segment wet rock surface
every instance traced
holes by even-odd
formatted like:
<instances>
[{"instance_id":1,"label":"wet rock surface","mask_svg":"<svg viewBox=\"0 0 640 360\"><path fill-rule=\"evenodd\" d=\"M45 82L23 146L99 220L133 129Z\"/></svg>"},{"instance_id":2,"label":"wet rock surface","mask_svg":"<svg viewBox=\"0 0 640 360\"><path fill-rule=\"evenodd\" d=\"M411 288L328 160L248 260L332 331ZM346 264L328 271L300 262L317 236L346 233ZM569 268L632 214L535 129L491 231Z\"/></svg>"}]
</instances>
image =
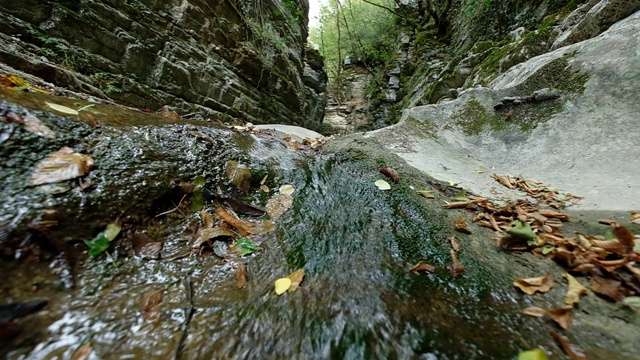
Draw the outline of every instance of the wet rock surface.
<instances>
[{"instance_id":1,"label":"wet rock surface","mask_svg":"<svg viewBox=\"0 0 640 360\"><path fill-rule=\"evenodd\" d=\"M3 3L0 7L0 61L9 67L4 71L23 71L63 88L134 107L157 110L164 105L170 105L183 114L198 114L204 117L242 117L254 123L288 123L317 129L321 126L326 76L322 68L322 61L314 50L306 49L308 2L302 1L293 9L288 9L282 1L269 1L262 6L224 1L189 1L176 4L153 1L120 2L108 1L59 2L24 1Z\"/></svg>"}]
</instances>

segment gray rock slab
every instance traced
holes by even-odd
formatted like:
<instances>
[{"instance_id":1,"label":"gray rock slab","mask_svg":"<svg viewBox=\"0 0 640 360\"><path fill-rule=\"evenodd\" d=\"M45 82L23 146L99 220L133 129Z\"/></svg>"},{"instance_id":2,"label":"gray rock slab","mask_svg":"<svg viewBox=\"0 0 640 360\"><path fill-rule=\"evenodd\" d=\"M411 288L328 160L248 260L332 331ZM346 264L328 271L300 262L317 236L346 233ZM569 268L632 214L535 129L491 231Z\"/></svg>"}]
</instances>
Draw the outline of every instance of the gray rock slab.
<instances>
[{"instance_id":1,"label":"gray rock slab","mask_svg":"<svg viewBox=\"0 0 640 360\"><path fill-rule=\"evenodd\" d=\"M491 198L514 197L519 196L492 180L491 174L519 175L541 181L562 191L585 196L575 210L600 210L615 211L640 209L640 135L638 117L640 106L637 95L640 84L640 11L596 37L534 58L513 68L490 84L491 88L478 88L464 91L458 99L439 104L411 108L405 111L402 122L394 126L369 133L365 137L378 139L387 151L396 153L412 166L442 181L451 180L474 192ZM451 117L471 98L478 100L486 109L491 110L499 96L537 75L544 65L563 56L567 58L572 70L587 72L589 76L583 93L561 97L562 109L532 130L527 132L512 128L503 131L493 132L486 129L478 135L466 136Z\"/></svg>"}]
</instances>

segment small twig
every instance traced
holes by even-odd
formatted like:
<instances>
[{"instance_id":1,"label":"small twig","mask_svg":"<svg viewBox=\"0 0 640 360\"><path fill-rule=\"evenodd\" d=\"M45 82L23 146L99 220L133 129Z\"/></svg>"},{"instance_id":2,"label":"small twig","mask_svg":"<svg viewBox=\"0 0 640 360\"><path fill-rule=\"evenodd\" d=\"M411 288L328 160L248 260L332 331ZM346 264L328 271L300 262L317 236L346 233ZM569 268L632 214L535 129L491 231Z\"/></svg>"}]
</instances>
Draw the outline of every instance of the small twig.
<instances>
[{"instance_id":1,"label":"small twig","mask_svg":"<svg viewBox=\"0 0 640 360\"><path fill-rule=\"evenodd\" d=\"M183 214L182 211L179 210L179 208L187 194L184 194L180 201L178 205L174 208L170 210L159 214L154 217L157 217L168 214L173 212L178 211L184 216L184 212Z\"/></svg>"}]
</instances>

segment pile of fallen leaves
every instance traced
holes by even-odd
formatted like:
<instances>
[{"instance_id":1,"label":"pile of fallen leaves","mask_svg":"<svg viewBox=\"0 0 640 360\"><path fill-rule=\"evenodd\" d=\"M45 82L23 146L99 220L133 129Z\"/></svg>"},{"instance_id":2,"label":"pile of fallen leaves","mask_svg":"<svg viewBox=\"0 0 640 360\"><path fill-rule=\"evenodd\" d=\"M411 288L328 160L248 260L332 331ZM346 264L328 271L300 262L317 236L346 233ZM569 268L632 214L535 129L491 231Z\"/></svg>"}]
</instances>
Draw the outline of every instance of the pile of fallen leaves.
<instances>
[{"instance_id":1,"label":"pile of fallen leaves","mask_svg":"<svg viewBox=\"0 0 640 360\"><path fill-rule=\"evenodd\" d=\"M500 203L462 191L455 195L453 201L443 205L448 209L464 209L474 213L473 222L494 230L496 243L507 250L515 252L529 252L538 256L553 259L565 267L569 272L586 276L591 284L589 289L569 273L562 274L568 284L563 306L552 309L532 307L523 310L525 314L538 317L549 316L563 329L569 329L571 312L582 296L590 291L609 301L621 301L631 307L639 307L640 301L640 237L613 220L598 220L603 224L609 225L612 230L604 236L594 236L579 232L572 236L565 236L562 231L564 223L569 222L571 217L557 210L578 202L579 196L561 193L556 189L539 182L520 177L493 175L493 178L501 184L511 189L520 189L533 199L521 199L511 203ZM516 279L513 285L527 294L545 293L556 285L550 274L534 278ZM583 358L579 348L569 342L568 338L556 333L551 334L568 355L577 359ZM455 220L456 231L471 233L462 216ZM631 223L640 224L640 213L631 212Z\"/></svg>"},{"instance_id":2,"label":"pile of fallen leaves","mask_svg":"<svg viewBox=\"0 0 640 360\"><path fill-rule=\"evenodd\" d=\"M590 285L589 289L569 273L562 274L569 284L563 306L549 310L533 307L523 310L526 314L539 317L549 316L563 329L569 328L571 312L582 296L590 290L597 295L609 301L622 301L629 304L639 304L640 284L640 236L632 234L627 228L612 220L602 220L598 222L611 226L611 231L604 236L594 236L576 231L575 236L565 236L562 231L564 223L569 222L571 217L558 210L570 204L575 204L581 197L570 194L564 194L540 182L512 176L502 176L494 174L493 178L507 188L523 190L532 200L522 199L506 204L490 200L484 197L475 196L462 191L455 195L453 201L443 205L448 209L464 209L474 213L473 222L494 230L496 243L507 250L515 252L529 252L538 256L553 259L562 265L573 274L587 275ZM516 279L513 285L529 295L547 292L556 285L550 274L534 278ZM456 231L470 233L463 217L458 217L455 222ZM563 349L571 348L568 340L561 335L555 334L554 336ZM631 222L640 224L640 214L631 211Z\"/></svg>"}]
</instances>

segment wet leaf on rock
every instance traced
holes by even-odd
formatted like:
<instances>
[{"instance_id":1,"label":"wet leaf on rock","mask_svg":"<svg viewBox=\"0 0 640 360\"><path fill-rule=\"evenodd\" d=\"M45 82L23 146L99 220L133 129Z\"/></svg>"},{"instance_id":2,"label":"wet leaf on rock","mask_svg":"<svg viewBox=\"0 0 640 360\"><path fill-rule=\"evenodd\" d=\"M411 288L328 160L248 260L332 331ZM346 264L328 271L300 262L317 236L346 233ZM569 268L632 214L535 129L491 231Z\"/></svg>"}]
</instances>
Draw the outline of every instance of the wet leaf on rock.
<instances>
[{"instance_id":1,"label":"wet leaf on rock","mask_svg":"<svg viewBox=\"0 0 640 360\"><path fill-rule=\"evenodd\" d=\"M251 183L252 174L250 169L244 166L233 160L229 160L226 164L225 169L226 175L230 182L239 190L244 194L248 194L250 189Z\"/></svg>"},{"instance_id":2,"label":"wet leaf on rock","mask_svg":"<svg viewBox=\"0 0 640 360\"><path fill-rule=\"evenodd\" d=\"M432 191L426 190L420 190L416 192L418 193L417 194L425 198L430 199L434 199L435 197L435 196Z\"/></svg>"},{"instance_id":3,"label":"wet leaf on rock","mask_svg":"<svg viewBox=\"0 0 640 360\"><path fill-rule=\"evenodd\" d=\"M120 221L116 220L115 222L108 224L105 230L99 234L92 240L84 240L84 243L90 248L89 253L90 256L96 256L107 250L111 243L117 236L121 232L122 225Z\"/></svg>"},{"instance_id":4,"label":"wet leaf on rock","mask_svg":"<svg viewBox=\"0 0 640 360\"><path fill-rule=\"evenodd\" d=\"M428 264L424 261L421 261L409 269L409 271L416 272L421 272L421 271L430 273L435 271L436 267L433 265Z\"/></svg>"},{"instance_id":5,"label":"wet leaf on rock","mask_svg":"<svg viewBox=\"0 0 640 360\"><path fill-rule=\"evenodd\" d=\"M385 167L380 169L380 173L381 173L390 178L393 182L397 184L399 181L399 176L397 172L393 169L389 167Z\"/></svg>"},{"instance_id":6,"label":"wet leaf on rock","mask_svg":"<svg viewBox=\"0 0 640 360\"><path fill-rule=\"evenodd\" d=\"M29 179L28 185L32 186L59 182L76 178L87 174L92 169L94 164L93 160L90 156L78 153L68 147L64 147L59 150L50 154L49 157L38 162L34 171L31 175Z\"/></svg>"},{"instance_id":7,"label":"wet leaf on rock","mask_svg":"<svg viewBox=\"0 0 640 360\"><path fill-rule=\"evenodd\" d=\"M130 237L133 249L135 254L145 259L151 259L155 260L159 259L161 254L162 248L162 243L155 241L144 234L135 234Z\"/></svg>"},{"instance_id":8,"label":"wet leaf on rock","mask_svg":"<svg viewBox=\"0 0 640 360\"><path fill-rule=\"evenodd\" d=\"M40 136L55 140L56 134L39 119L32 115L27 115L22 118L25 130Z\"/></svg>"},{"instance_id":9,"label":"wet leaf on rock","mask_svg":"<svg viewBox=\"0 0 640 360\"><path fill-rule=\"evenodd\" d=\"M247 267L247 266L243 264L239 264L236 268L235 279L236 277L236 284L239 289L245 288L248 282Z\"/></svg>"},{"instance_id":10,"label":"wet leaf on rock","mask_svg":"<svg viewBox=\"0 0 640 360\"><path fill-rule=\"evenodd\" d=\"M160 305L163 300L163 290L150 290L142 295L142 308L143 318L148 321L155 322L159 321L160 315Z\"/></svg>"},{"instance_id":11,"label":"wet leaf on rock","mask_svg":"<svg viewBox=\"0 0 640 360\"><path fill-rule=\"evenodd\" d=\"M279 190L280 194L289 195L293 194L295 192L295 188L293 185L287 184L285 185L280 186Z\"/></svg>"},{"instance_id":12,"label":"wet leaf on rock","mask_svg":"<svg viewBox=\"0 0 640 360\"><path fill-rule=\"evenodd\" d=\"M257 245L250 240L246 238L240 238L231 246L241 250L239 254L239 256L243 256L248 255L254 252L259 249L258 245Z\"/></svg>"},{"instance_id":13,"label":"wet leaf on rock","mask_svg":"<svg viewBox=\"0 0 640 360\"><path fill-rule=\"evenodd\" d=\"M548 359L547 355L545 351L541 349L533 349L535 350L524 351L519 354L517 360L546 360Z\"/></svg>"},{"instance_id":14,"label":"wet leaf on rock","mask_svg":"<svg viewBox=\"0 0 640 360\"><path fill-rule=\"evenodd\" d=\"M270 198L267 202L266 207L266 211L270 218L275 220L284 214L290 209L293 204L293 196L286 194L279 194Z\"/></svg>"},{"instance_id":15,"label":"wet leaf on rock","mask_svg":"<svg viewBox=\"0 0 640 360\"><path fill-rule=\"evenodd\" d=\"M61 113L72 115L77 115L80 113L76 110L69 107L53 103L47 102L45 102L49 107Z\"/></svg>"},{"instance_id":16,"label":"wet leaf on rock","mask_svg":"<svg viewBox=\"0 0 640 360\"><path fill-rule=\"evenodd\" d=\"M245 236L250 234L257 235L263 234L268 232L272 230L275 226L273 222L268 220L258 221L246 221L238 218L236 215L223 210L219 210L214 213L214 215L223 220L231 226L237 229L240 236Z\"/></svg>"},{"instance_id":17,"label":"wet leaf on rock","mask_svg":"<svg viewBox=\"0 0 640 360\"><path fill-rule=\"evenodd\" d=\"M460 232L467 234L471 234L472 233L470 229L468 227L465 218L461 216L457 216L454 222L455 228L455 229Z\"/></svg>"},{"instance_id":18,"label":"wet leaf on rock","mask_svg":"<svg viewBox=\"0 0 640 360\"><path fill-rule=\"evenodd\" d=\"M288 290L290 292L294 292L299 287L303 280L305 275L305 270L303 269L298 269L290 274L288 277L291 281L291 284Z\"/></svg>"},{"instance_id":19,"label":"wet leaf on rock","mask_svg":"<svg viewBox=\"0 0 640 360\"><path fill-rule=\"evenodd\" d=\"M640 297L636 296L630 296L622 300L622 303L627 306L631 308L637 312L640 312Z\"/></svg>"},{"instance_id":20,"label":"wet leaf on rock","mask_svg":"<svg viewBox=\"0 0 640 360\"><path fill-rule=\"evenodd\" d=\"M91 358L92 348L92 347L91 343L84 343L84 344L77 348L72 355L70 359L73 360L87 360Z\"/></svg>"},{"instance_id":21,"label":"wet leaf on rock","mask_svg":"<svg viewBox=\"0 0 640 360\"><path fill-rule=\"evenodd\" d=\"M556 341L560 346L565 354L568 355L571 360L588 360L584 350L577 345L571 342L569 338L555 332L556 331L551 331L550 334Z\"/></svg>"},{"instance_id":22,"label":"wet leaf on rock","mask_svg":"<svg viewBox=\"0 0 640 360\"><path fill-rule=\"evenodd\" d=\"M528 295L532 295L538 292L544 293L549 291L554 285L553 279L550 275L546 275L541 277L521 279L521 278L516 279L513 284L515 286L521 290Z\"/></svg>"},{"instance_id":23,"label":"wet leaf on rock","mask_svg":"<svg viewBox=\"0 0 640 360\"><path fill-rule=\"evenodd\" d=\"M460 246L457 240L454 236L453 236L449 238L449 240L450 244L453 250L457 252L458 251L460 250Z\"/></svg>"},{"instance_id":24,"label":"wet leaf on rock","mask_svg":"<svg viewBox=\"0 0 640 360\"><path fill-rule=\"evenodd\" d=\"M206 184L206 180L204 176L200 175L195 177L191 183L193 186L191 193L191 197L190 201L189 208L191 212L197 212L203 209L205 200L204 195L204 185Z\"/></svg>"},{"instance_id":25,"label":"wet leaf on rock","mask_svg":"<svg viewBox=\"0 0 640 360\"><path fill-rule=\"evenodd\" d=\"M375 181L375 186L379 189L384 191L388 190L392 189L391 188L390 184L385 181L386 180L379 180Z\"/></svg>"},{"instance_id":26,"label":"wet leaf on rock","mask_svg":"<svg viewBox=\"0 0 640 360\"><path fill-rule=\"evenodd\" d=\"M548 312L544 309L539 307L528 307L524 309L523 308L523 313L530 316L537 317L541 317L545 316L546 312Z\"/></svg>"},{"instance_id":27,"label":"wet leaf on rock","mask_svg":"<svg viewBox=\"0 0 640 360\"><path fill-rule=\"evenodd\" d=\"M562 307L561 307L550 310L546 313L563 329L566 330L569 328L570 324L571 311L573 310L573 306L567 305Z\"/></svg>"},{"instance_id":28,"label":"wet leaf on rock","mask_svg":"<svg viewBox=\"0 0 640 360\"><path fill-rule=\"evenodd\" d=\"M612 279L593 274L589 279L592 291L599 296L611 301L618 301L624 298L629 292L622 286L622 282Z\"/></svg>"},{"instance_id":29,"label":"wet leaf on rock","mask_svg":"<svg viewBox=\"0 0 640 360\"><path fill-rule=\"evenodd\" d=\"M239 199L233 198L223 198L224 201L230 208L239 213L254 216L263 216L266 211L254 205L245 202Z\"/></svg>"},{"instance_id":30,"label":"wet leaf on rock","mask_svg":"<svg viewBox=\"0 0 640 360\"><path fill-rule=\"evenodd\" d=\"M215 222L212 215L207 212L208 211L203 210L201 212L200 210L200 215L202 223L203 228L211 228L214 226Z\"/></svg>"},{"instance_id":31,"label":"wet leaf on rock","mask_svg":"<svg viewBox=\"0 0 640 360\"><path fill-rule=\"evenodd\" d=\"M564 299L565 304L572 306L580 301L580 297L588 292L588 289L581 284L576 278L565 272L562 276L568 281L568 289Z\"/></svg>"},{"instance_id":32,"label":"wet leaf on rock","mask_svg":"<svg viewBox=\"0 0 640 360\"><path fill-rule=\"evenodd\" d=\"M291 278L290 280L287 276L286 278L281 278L276 280L274 284L276 294L280 295L287 291L290 287L292 283Z\"/></svg>"},{"instance_id":33,"label":"wet leaf on rock","mask_svg":"<svg viewBox=\"0 0 640 360\"><path fill-rule=\"evenodd\" d=\"M212 239L222 237L231 238L235 237L236 234L230 230L219 227L215 227L213 228L203 228L198 231L196 239L192 245L192 248L198 248L205 242Z\"/></svg>"},{"instance_id":34,"label":"wet leaf on rock","mask_svg":"<svg viewBox=\"0 0 640 360\"><path fill-rule=\"evenodd\" d=\"M465 270L465 268L458 260L454 250L450 249L450 254L452 258L452 263L449 267L450 272L454 278L457 277L462 276Z\"/></svg>"},{"instance_id":35,"label":"wet leaf on rock","mask_svg":"<svg viewBox=\"0 0 640 360\"><path fill-rule=\"evenodd\" d=\"M531 228L530 224L521 222L520 220L516 220L511 222L508 227L505 231L510 237L516 240L526 241L528 245L532 246L538 243L538 239L536 235Z\"/></svg>"}]
</instances>

